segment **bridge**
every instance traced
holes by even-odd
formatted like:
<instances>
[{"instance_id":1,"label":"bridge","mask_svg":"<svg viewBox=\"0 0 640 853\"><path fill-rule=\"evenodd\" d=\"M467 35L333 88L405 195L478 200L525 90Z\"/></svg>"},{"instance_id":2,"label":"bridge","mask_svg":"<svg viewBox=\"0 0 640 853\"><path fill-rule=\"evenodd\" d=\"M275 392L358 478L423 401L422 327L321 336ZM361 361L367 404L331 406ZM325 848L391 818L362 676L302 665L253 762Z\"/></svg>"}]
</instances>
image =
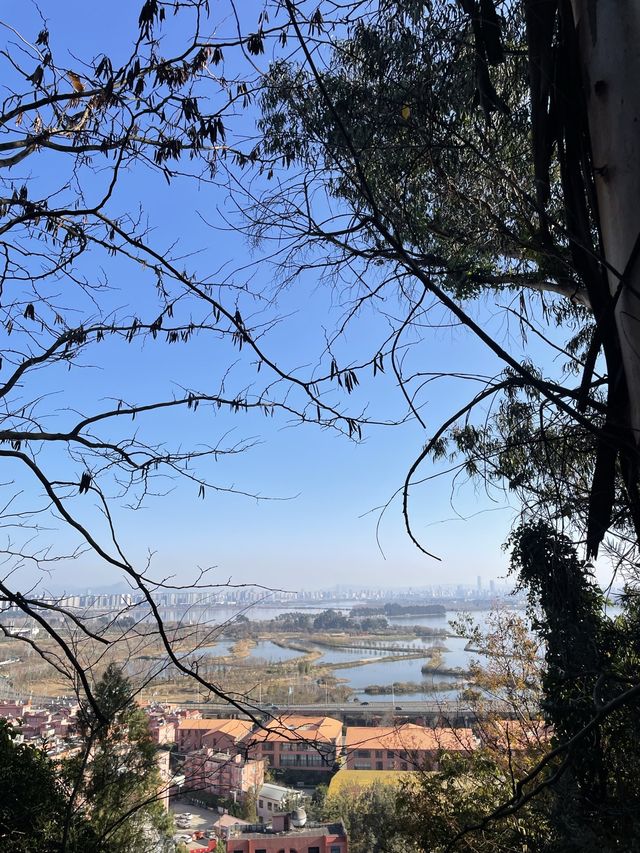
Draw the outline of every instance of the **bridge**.
<instances>
[{"instance_id":1,"label":"bridge","mask_svg":"<svg viewBox=\"0 0 640 853\"><path fill-rule=\"evenodd\" d=\"M468 727L477 721L479 715L477 709L459 702L427 700L418 701L414 700L404 702L398 698L394 704L390 701L357 702L271 705L260 707L247 703L247 711L243 713L233 706L226 703L202 702L185 702L182 706L202 711L203 717L223 717L246 718L253 716L261 716L277 718L289 714L305 716L327 716L339 719L348 724L374 724L389 720L398 721L414 721L433 726ZM495 701L484 702L485 712L507 718L513 715L513 710L507 703Z\"/></svg>"}]
</instances>

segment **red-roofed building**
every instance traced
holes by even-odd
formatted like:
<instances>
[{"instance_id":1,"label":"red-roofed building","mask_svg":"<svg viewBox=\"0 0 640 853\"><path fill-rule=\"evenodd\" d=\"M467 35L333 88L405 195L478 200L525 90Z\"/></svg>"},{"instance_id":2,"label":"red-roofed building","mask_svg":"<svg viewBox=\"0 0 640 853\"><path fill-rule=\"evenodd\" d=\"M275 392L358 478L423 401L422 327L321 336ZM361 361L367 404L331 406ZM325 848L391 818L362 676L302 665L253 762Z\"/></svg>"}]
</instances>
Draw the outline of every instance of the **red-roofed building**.
<instances>
[{"instance_id":1,"label":"red-roofed building","mask_svg":"<svg viewBox=\"0 0 640 853\"><path fill-rule=\"evenodd\" d=\"M274 719L267 723L265 729L255 731L247 743L250 755L267 760L269 766L278 769L288 769L322 771L332 772L341 751L342 729L341 721L328 717L311 717L292 715L286 715L278 719Z\"/></svg>"},{"instance_id":2,"label":"red-roofed building","mask_svg":"<svg viewBox=\"0 0 640 853\"><path fill-rule=\"evenodd\" d=\"M32 709L31 701L6 701L0 701L0 717L9 718L9 717L20 718L24 715L24 713Z\"/></svg>"},{"instance_id":3,"label":"red-roofed building","mask_svg":"<svg viewBox=\"0 0 640 853\"><path fill-rule=\"evenodd\" d=\"M347 727L345 741L346 768L352 770L393 770L408 771L425 768L434 769L441 751L470 752L477 748L478 743L470 729L430 728L407 723L396 727Z\"/></svg>"},{"instance_id":4,"label":"red-roofed building","mask_svg":"<svg viewBox=\"0 0 640 853\"><path fill-rule=\"evenodd\" d=\"M227 853L280 853L284 850L293 851L297 853L348 853L348 841L343 824L339 822L331 824L307 824L301 827L295 827L291 823L288 815L279 815L274 817L271 829L263 826L231 827L226 846Z\"/></svg>"},{"instance_id":5,"label":"red-roofed building","mask_svg":"<svg viewBox=\"0 0 640 853\"><path fill-rule=\"evenodd\" d=\"M180 721L176 733L176 742L180 752L188 752L201 749L205 747L221 752L235 753L239 751L239 744L249 735L253 728L253 723L245 720L227 719L189 719Z\"/></svg>"},{"instance_id":6,"label":"red-roofed building","mask_svg":"<svg viewBox=\"0 0 640 853\"><path fill-rule=\"evenodd\" d=\"M177 721L170 721L158 716L149 716L149 727L153 740L160 745L174 743L176 739Z\"/></svg>"}]
</instances>

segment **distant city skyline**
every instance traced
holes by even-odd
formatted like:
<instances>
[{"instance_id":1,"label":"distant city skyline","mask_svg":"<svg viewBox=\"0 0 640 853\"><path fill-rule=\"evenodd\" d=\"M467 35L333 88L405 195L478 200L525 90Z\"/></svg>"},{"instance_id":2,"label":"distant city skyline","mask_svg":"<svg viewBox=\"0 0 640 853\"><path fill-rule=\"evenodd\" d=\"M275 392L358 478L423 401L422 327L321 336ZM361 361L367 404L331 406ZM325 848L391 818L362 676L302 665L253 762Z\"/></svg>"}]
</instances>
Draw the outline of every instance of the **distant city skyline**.
<instances>
[{"instance_id":1,"label":"distant city skyline","mask_svg":"<svg viewBox=\"0 0 640 853\"><path fill-rule=\"evenodd\" d=\"M205 588L178 589L171 591L162 590L160 594L168 594L218 598L222 600L240 600L248 598L263 600L283 601L310 598L335 600L366 596L377 597L387 595L393 597L424 597L446 595L461 589L472 592L478 591L503 594L513 590L514 584L506 580L488 578L486 583L482 578L478 577L476 584L468 583L431 584L422 586L412 585L377 585L359 586L352 584L337 584L330 586L306 587L293 591L270 591L256 585L248 584L231 585L209 590ZM81 596L120 595L128 594L131 590L123 583L109 585L81 586L59 588L51 587L52 594Z\"/></svg>"}]
</instances>

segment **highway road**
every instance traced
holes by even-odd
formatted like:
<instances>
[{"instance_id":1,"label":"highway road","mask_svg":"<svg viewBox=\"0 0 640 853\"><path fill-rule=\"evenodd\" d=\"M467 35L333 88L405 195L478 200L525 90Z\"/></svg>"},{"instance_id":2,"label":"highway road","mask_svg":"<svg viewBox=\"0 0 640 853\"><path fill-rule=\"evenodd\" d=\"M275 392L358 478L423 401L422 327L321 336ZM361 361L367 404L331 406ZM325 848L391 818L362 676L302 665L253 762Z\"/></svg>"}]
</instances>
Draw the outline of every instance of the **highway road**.
<instances>
[{"instance_id":1,"label":"highway road","mask_svg":"<svg viewBox=\"0 0 640 853\"><path fill-rule=\"evenodd\" d=\"M405 701L397 698L395 705L390 701L354 702L336 703L298 704L258 707L254 706L247 709L253 714L263 714L279 717L285 714L295 714L311 716L331 716L339 718L367 718L394 715L397 719L402 717L458 720L463 719L474 720L477 715L476 709L459 702L426 700L422 701ZM201 710L204 716L240 715L234 707L224 703L202 702L189 702L184 706ZM506 703L494 702L486 703L487 709L498 714L509 716L509 707Z\"/></svg>"}]
</instances>

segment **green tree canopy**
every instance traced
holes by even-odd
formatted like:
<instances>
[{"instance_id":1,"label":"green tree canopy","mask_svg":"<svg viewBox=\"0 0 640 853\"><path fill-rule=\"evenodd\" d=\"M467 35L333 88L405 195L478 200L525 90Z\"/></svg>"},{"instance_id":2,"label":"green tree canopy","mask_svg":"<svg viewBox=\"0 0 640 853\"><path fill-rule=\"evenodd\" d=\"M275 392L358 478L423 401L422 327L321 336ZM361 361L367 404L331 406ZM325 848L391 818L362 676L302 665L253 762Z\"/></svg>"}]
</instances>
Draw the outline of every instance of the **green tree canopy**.
<instances>
[{"instance_id":1,"label":"green tree canopy","mask_svg":"<svg viewBox=\"0 0 640 853\"><path fill-rule=\"evenodd\" d=\"M48 757L44 749L18 742L19 733L6 720L0 720L0 823L0 849L17 853L32 851L36 853L54 853L61 848L61 843L66 827L68 839L65 850L71 853L82 851L96 851L100 848L96 837L88 821L80 814L70 815L68 811L68 798L58 766Z\"/></svg>"},{"instance_id":2,"label":"green tree canopy","mask_svg":"<svg viewBox=\"0 0 640 853\"><path fill-rule=\"evenodd\" d=\"M148 717L136 703L132 686L118 665L110 664L94 687L94 695L102 717L97 717L93 708L87 702L82 713L83 750L65 769L76 807L86 815L93 830L108 850L119 852L145 850L150 844L162 849L171 845L170 832L173 824L163 805L162 798L167 782L161 778L158 763L158 748L150 734Z\"/></svg>"}]
</instances>

